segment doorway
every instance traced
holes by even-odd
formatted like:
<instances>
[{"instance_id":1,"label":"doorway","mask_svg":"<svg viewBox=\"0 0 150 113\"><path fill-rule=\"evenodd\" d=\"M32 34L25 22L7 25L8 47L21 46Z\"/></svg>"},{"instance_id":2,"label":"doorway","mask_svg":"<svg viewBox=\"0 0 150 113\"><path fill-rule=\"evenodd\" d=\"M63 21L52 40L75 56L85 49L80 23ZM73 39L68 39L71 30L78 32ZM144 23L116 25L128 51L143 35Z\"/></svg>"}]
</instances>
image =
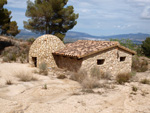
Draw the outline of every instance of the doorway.
<instances>
[{"instance_id":1,"label":"doorway","mask_svg":"<svg viewBox=\"0 0 150 113\"><path fill-rule=\"evenodd\" d=\"M37 67L37 57L32 57L32 60L35 67Z\"/></svg>"}]
</instances>

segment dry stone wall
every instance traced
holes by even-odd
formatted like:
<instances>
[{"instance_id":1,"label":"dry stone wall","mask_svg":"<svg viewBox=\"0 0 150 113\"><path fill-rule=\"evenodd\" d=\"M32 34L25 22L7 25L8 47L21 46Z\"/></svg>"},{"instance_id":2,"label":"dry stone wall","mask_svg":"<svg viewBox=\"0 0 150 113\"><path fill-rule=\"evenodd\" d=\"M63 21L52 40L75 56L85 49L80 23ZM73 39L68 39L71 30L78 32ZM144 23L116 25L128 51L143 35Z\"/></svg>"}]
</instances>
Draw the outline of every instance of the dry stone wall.
<instances>
[{"instance_id":1,"label":"dry stone wall","mask_svg":"<svg viewBox=\"0 0 150 113\"><path fill-rule=\"evenodd\" d=\"M54 57L57 65L59 68L68 69L66 70L77 72L81 67L82 63L82 59L79 60L75 58L65 57L67 56L61 56L55 55Z\"/></svg>"},{"instance_id":2,"label":"dry stone wall","mask_svg":"<svg viewBox=\"0 0 150 113\"><path fill-rule=\"evenodd\" d=\"M61 40L57 37L52 35L44 35L36 39L32 45L31 45L29 53L29 63L33 66L35 66L35 61L37 65L38 68L39 66L39 64L44 62L45 63L46 63L48 67L56 67L56 64L53 56L52 53L53 52L57 51L65 47L65 46ZM32 58L36 58L36 62L34 59Z\"/></svg>"},{"instance_id":3,"label":"dry stone wall","mask_svg":"<svg viewBox=\"0 0 150 113\"><path fill-rule=\"evenodd\" d=\"M55 55L55 60L59 68L63 68L67 69L71 71L76 71L83 70L87 71L87 72L90 77L90 72L91 68L95 67L96 66L103 72L107 72L109 74L113 76L117 75L119 73L127 72L131 72L132 58L132 54L129 53L123 50L119 49L116 47L117 48L112 48L105 51L101 52L91 55L79 60L75 58L71 58L64 56L66 57L60 56ZM99 59L105 59L104 64L100 65L97 65L97 60ZM125 57L125 61L120 62L120 57Z\"/></svg>"},{"instance_id":4,"label":"dry stone wall","mask_svg":"<svg viewBox=\"0 0 150 113\"><path fill-rule=\"evenodd\" d=\"M90 74L90 70L95 66L97 66L102 72L106 72L113 76L117 75L119 73L127 72L131 72L132 58L132 54L126 52L120 49L116 48L111 48L113 49L110 49L106 51L95 54L84 58L82 64L81 69L87 70L88 74ZM97 60L99 59L105 59L104 64L100 65L97 65ZM125 57L125 61L120 62L120 57Z\"/></svg>"}]
</instances>

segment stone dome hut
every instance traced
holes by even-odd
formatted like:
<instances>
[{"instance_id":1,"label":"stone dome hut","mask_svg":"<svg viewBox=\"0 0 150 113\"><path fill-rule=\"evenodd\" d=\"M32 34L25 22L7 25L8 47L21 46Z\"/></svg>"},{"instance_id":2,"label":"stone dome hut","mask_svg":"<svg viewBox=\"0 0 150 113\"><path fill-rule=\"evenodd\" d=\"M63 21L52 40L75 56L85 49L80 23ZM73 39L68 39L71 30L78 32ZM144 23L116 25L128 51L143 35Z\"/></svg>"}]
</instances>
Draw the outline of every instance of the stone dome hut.
<instances>
[{"instance_id":1,"label":"stone dome hut","mask_svg":"<svg viewBox=\"0 0 150 113\"><path fill-rule=\"evenodd\" d=\"M44 62L45 63L46 63L48 67L56 67L56 64L54 59L52 53L61 49L65 47L65 46L61 40L57 37L53 35L46 34L46 35L41 36L37 38L31 46L29 52L29 62L32 66L39 67L40 64Z\"/></svg>"}]
</instances>

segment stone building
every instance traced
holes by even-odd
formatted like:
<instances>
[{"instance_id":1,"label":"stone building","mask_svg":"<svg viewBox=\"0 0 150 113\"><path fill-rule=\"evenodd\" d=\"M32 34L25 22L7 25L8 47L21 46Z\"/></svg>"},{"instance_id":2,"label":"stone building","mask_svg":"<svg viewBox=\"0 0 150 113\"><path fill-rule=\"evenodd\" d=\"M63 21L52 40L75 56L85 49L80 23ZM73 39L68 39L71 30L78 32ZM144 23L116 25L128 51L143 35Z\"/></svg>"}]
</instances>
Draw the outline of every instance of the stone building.
<instances>
[{"instance_id":1,"label":"stone building","mask_svg":"<svg viewBox=\"0 0 150 113\"><path fill-rule=\"evenodd\" d=\"M122 46L117 42L113 41L99 41L83 40L79 40L79 41L72 43L66 45L66 47L55 52L53 52L54 58L58 67L67 69L71 71L77 71L81 69L87 70L88 74L92 67L96 66L101 70L104 72L108 72L112 74L113 75L115 75L122 72L129 72L131 71L132 59L132 55L136 54L135 52L129 49Z\"/></svg>"},{"instance_id":2,"label":"stone building","mask_svg":"<svg viewBox=\"0 0 150 113\"><path fill-rule=\"evenodd\" d=\"M52 52L54 52L61 49L65 47L65 46L61 40L57 37L52 35L44 35L36 39L32 45L31 46L29 52L29 62L32 66L39 67L39 64L43 63L43 62L47 64L48 67L56 67L56 64L53 57Z\"/></svg>"}]
</instances>

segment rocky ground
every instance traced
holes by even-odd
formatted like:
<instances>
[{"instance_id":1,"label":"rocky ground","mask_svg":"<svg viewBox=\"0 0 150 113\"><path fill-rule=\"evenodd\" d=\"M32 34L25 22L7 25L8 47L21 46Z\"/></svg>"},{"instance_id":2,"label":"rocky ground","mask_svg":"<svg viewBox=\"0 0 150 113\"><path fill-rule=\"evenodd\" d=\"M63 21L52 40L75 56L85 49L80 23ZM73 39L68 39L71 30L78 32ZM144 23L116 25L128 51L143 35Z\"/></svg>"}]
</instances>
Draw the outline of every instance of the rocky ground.
<instances>
[{"instance_id":1,"label":"rocky ground","mask_svg":"<svg viewBox=\"0 0 150 113\"><path fill-rule=\"evenodd\" d=\"M120 85L116 83L111 84L109 88L107 87L97 88L93 90L95 91L90 93L88 92L83 92L81 87L79 83L68 79L57 79L55 76L55 72L50 71L48 76L40 75L34 72L38 69L30 67L28 64L12 63L0 63L0 113L150 113L150 85L146 84L143 84L138 81L145 78L150 79L150 71L139 73L134 77L134 82L126 83L124 85ZM20 81L18 77L16 76L19 71L21 72L20 74L24 72L29 71L33 73L33 77L38 79L35 81L30 81L26 82ZM8 81L12 81L12 85L7 84ZM133 90L133 86L137 90L137 91Z\"/></svg>"}]
</instances>

